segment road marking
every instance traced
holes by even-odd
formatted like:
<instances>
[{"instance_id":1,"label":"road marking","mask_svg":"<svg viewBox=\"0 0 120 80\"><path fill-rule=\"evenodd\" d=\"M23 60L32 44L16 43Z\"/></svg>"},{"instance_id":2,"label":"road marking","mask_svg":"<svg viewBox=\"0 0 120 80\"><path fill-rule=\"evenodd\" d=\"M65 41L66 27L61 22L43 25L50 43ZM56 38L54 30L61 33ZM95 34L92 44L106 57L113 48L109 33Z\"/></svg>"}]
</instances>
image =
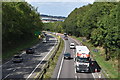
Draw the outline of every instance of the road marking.
<instances>
[{"instance_id":1,"label":"road marking","mask_svg":"<svg viewBox=\"0 0 120 80\"><path fill-rule=\"evenodd\" d=\"M20 56L21 56L27 52L22 52L24 53L20 54Z\"/></svg>"},{"instance_id":2,"label":"road marking","mask_svg":"<svg viewBox=\"0 0 120 80\"><path fill-rule=\"evenodd\" d=\"M11 60L7 62L2 65L0 65L0 67L1 67L11 61Z\"/></svg>"},{"instance_id":3,"label":"road marking","mask_svg":"<svg viewBox=\"0 0 120 80\"><path fill-rule=\"evenodd\" d=\"M95 76L92 72L93 78L95 78ZM90 67L91 73L92 71Z\"/></svg>"},{"instance_id":4,"label":"road marking","mask_svg":"<svg viewBox=\"0 0 120 80\"><path fill-rule=\"evenodd\" d=\"M1 67L6 64L10 62L12 60L8 61L2 65L0 65L0 67ZM19 55L21 56L27 52L24 52ZM36 47L41 43L43 42L41 42L39 43L34 47Z\"/></svg>"},{"instance_id":5,"label":"road marking","mask_svg":"<svg viewBox=\"0 0 120 80\"><path fill-rule=\"evenodd\" d=\"M101 78L101 73L98 73L97 71L98 78Z\"/></svg>"},{"instance_id":6,"label":"road marking","mask_svg":"<svg viewBox=\"0 0 120 80\"><path fill-rule=\"evenodd\" d=\"M3 80L9 76L11 74L8 74L5 78L1 79Z\"/></svg>"},{"instance_id":7,"label":"road marking","mask_svg":"<svg viewBox=\"0 0 120 80\"><path fill-rule=\"evenodd\" d=\"M1 67L6 64L10 62L11 61L13 60L10 60L8 61L2 65L0 65L0 67ZM21 56L26 53L24 52L19 55Z\"/></svg>"},{"instance_id":8,"label":"road marking","mask_svg":"<svg viewBox=\"0 0 120 80\"><path fill-rule=\"evenodd\" d=\"M12 70L15 71L16 71L16 69Z\"/></svg>"},{"instance_id":9,"label":"road marking","mask_svg":"<svg viewBox=\"0 0 120 80\"><path fill-rule=\"evenodd\" d=\"M59 70L57 77L57 80L59 79L62 67L64 58L64 57L63 55L62 59ZM65 43L65 47L64 52L65 54L66 48L66 41L63 39Z\"/></svg>"},{"instance_id":10,"label":"road marking","mask_svg":"<svg viewBox=\"0 0 120 80\"><path fill-rule=\"evenodd\" d=\"M70 38L73 40L78 44L80 45L83 45L81 44L83 43L79 44L80 43L75 40L75 39ZM95 78L95 76L92 72L93 78ZM91 71L91 68L90 69Z\"/></svg>"},{"instance_id":11,"label":"road marking","mask_svg":"<svg viewBox=\"0 0 120 80\"><path fill-rule=\"evenodd\" d=\"M64 57L62 57L62 59L59 71L57 76L57 80L58 80L60 75L63 63Z\"/></svg>"},{"instance_id":12,"label":"road marking","mask_svg":"<svg viewBox=\"0 0 120 80\"><path fill-rule=\"evenodd\" d=\"M26 80L28 80L30 77L35 71L39 66L46 57L48 56L55 46L55 44L48 53L42 60L41 62L40 60L40 62L30 74L27 78ZM56 42L55 41L55 43L56 43Z\"/></svg>"},{"instance_id":13,"label":"road marking","mask_svg":"<svg viewBox=\"0 0 120 80\"><path fill-rule=\"evenodd\" d=\"M76 73L76 66L74 62L75 69L74 67L75 71L75 75Z\"/></svg>"},{"instance_id":14,"label":"road marking","mask_svg":"<svg viewBox=\"0 0 120 80\"><path fill-rule=\"evenodd\" d=\"M76 80L77 78L77 76L75 75Z\"/></svg>"},{"instance_id":15,"label":"road marking","mask_svg":"<svg viewBox=\"0 0 120 80\"><path fill-rule=\"evenodd\" d=\"M0 65L0 67L1 67L6 64L10 62L11 61L13 60L10 60L8 61L2 65ZM27 52L24 52L19 55L21 56Z\"/></svg>"},{"instance_id":16,"label":"road marking","mask_svg":"<svg viewBox=\"0 0 120 80\"><path fill-rule=\"evenodd\" d=\"M76 74L76 70L75 59L75 54L74 56L74 65L75 69L74 67L75 71L75 75ZM73 52L74 54L74 49Z\"/></svg>"}]
</instances>

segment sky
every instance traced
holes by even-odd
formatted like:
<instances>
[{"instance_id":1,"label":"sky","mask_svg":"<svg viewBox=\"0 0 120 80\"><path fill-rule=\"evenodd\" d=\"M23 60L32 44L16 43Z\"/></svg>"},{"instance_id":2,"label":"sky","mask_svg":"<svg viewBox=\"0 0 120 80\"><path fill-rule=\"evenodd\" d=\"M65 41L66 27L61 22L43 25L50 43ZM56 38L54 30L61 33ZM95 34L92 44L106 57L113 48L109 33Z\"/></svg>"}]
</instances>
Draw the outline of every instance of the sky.
<instances>
[{"instance_id":1,"label":"sky","mask_svg":"<svg viewBox=\"0 0 120 80\"><path fill-rule=\"evenodd\" d=\"M88 4L91 4L95 1L93 0L85 0L87 1L84 0L82 1L78 0L80 1L74 0L68 0L70 1L66 0L62 1L64 0L48 0L50 1L44 0L38 0L40 1L34 0L35 1L31 0L26 0L26 2L27 2L36 8L37 8L37 11L41 14L49 15L56 16L62 16L66 17L76 8L78 8Z\"/></svg>"}]
</instances>

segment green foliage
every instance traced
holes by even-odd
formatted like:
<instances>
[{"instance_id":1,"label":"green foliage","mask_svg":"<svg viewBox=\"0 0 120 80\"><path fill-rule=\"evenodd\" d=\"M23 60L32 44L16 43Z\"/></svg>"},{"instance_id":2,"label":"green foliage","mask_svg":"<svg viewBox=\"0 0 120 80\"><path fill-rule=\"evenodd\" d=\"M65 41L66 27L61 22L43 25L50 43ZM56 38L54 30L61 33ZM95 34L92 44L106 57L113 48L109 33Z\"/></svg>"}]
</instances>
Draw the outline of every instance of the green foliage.
<instances>
[{"instance_id":1,"label":"green foliage","mask_svg":"<svg viewBox=\"0 0 120 80\"><path fill-rule=\"evenodd\" d=\"M93 45L98 46L102 46L107 49L105 53L108 53L105 55L109 55L112 58L117 58L120 45L120 38L119 33L120 35L120 29L118 29L120 23L120 19L118 15L120 14L119 9L120 11L120 2L116 3L118 2L96 2L94 3L89 5L74 9L66 19L63 24L63 28L65 32L70 33L75 36L83 36L90 40L93 44Z\"/></svg>"},{"instance_id":2,"label":"green foliage","mask_svg":"<svg viewBox=\"0 0 120 80\"><path fill-rule=\"evenodd\" d=\"M22 41L29 40L27 39L34 38L34 32L37 31L41 31L42 29L43 24L40 19L40 15L37 13L36 9L32 7L32 6L25 2L3 2L2 5L2 32L3 48L3 52L9 47L15 46Z\"/></svg>"},{"instance_id":3,"label":"green foliage","mask_svg":"<svg viewBox=\"0 0 120 80\"><path fill-rule=\"evenodd\" d=\"M59 22L49 23L44 23L44 30L49 30L55 32L59 32L59 33L63 32L62 22L57 21Z\"/></svg>"}]
</instances>

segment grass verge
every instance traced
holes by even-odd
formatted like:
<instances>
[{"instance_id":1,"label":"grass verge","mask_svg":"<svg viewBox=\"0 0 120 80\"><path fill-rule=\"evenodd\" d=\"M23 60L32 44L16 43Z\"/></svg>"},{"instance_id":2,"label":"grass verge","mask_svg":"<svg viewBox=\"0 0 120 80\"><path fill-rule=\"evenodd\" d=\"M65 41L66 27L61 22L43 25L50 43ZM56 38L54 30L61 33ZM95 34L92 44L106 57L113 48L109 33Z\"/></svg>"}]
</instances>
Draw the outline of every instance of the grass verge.
<instances>
[{"instance_id":1,"label":"grass verge","mask_svg":"<svg viewBox=\"0 0 120 80\"><path fill-rule=\"evenodd\" d=\"M6 52L2 54L2 57L3 63L9 59L14 55L17 53L15 52L20 52L20 50L22 50L32 46L38 43L39 42L38 38L35 38L28 41L22 42L21 43L18 47L17 45L16 48L12 48L8 51L6 51Z\"/></svg>"},{"instance_id":2,"label":"grass verge","mask_svg":"<svg viewBox=\"0 0 120 80\"><path fill-rule=\"evenodd\" d=\"M87 40L83 42L83 37L79 37L71 36L73 38L82 42L82 44L87 46L90 50L92 55L93 55L93 57L99 64L103 70L107 73L109 79L110 78L118 78L118 61L114 59L112 61L112 59L108 61L105 61L105 57L104 53L105 53L103 48L101 47L95 47L91 44L89 40ZM93 51L96 49L99 51L97 52Z\"/></svg>"},{"instance_id":3,"label":"grass verge","mask_svg":"<svg viewBox=\"0 0 120 80\"><path fill-rule=\"evenodd\" d=\"M58 59L64 48L64 42L61 38L61 41L60 46L53 60L51 58L50 63L49 69L48 67L46 74L45 72L44 77L45 78L51 78L52 75L58 60Z\"/></svg>"}]
</instances>

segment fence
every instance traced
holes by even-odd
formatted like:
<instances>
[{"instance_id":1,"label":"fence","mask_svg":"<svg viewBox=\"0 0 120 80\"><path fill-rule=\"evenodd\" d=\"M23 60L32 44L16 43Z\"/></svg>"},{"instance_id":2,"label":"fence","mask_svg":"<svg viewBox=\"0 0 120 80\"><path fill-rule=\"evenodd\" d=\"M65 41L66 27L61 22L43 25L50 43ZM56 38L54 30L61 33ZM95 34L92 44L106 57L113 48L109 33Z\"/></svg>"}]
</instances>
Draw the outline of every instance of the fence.
<instances>
[{"instance_id":1,"label":"fence","mask_svg":"<svg viewBox=\"0 0 120 80\"><path fill-rule=\"evenodd\" d=\"M42 80L45 73L46 73L47 69L48 67L49 69L50 63L51 58L53 60L55 56L57 51L58 51L61 41L61 39L59 38L57 38L57 45L56 43L55 47L48 56L47 58L47 62L38 68L41 68L41 70L37 72L36 77L35 75L34 80L38 80L38 79Z\"/></svg>"}]
</instances>

